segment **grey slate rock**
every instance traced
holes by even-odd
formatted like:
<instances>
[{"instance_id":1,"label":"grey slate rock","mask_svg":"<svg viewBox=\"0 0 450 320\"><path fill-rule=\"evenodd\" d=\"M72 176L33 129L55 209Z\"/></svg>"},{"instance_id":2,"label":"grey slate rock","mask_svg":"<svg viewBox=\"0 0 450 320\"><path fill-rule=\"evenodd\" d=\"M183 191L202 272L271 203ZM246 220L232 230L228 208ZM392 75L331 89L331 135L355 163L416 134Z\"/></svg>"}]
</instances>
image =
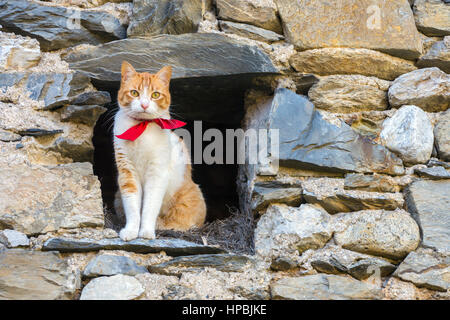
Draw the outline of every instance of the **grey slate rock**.
<instances>
[{"instance_id":1,"label":"grey slate rock","mask_svg":"<svg viewBox=\"0 0 450 320\"><path fill-rule=\"evenodd\" d=\"M446 291L450 289L450 258L448 254L441 254L428 250L421 249L410 253L406 258L399 266L394 275L403 280L414 283L417 287L424 287L433 290L442 291Z\"/></svg>"},{"instance_id":2,"label":"grey slate rock","mask_svg":"<svg viewBox=\"0 0 450 320\"><path fill-rule=\"evenodd\" d=\"M279 153L280 165L294 168L335 172L376 172L394 174L402 174L404 170L401 160L395 155L382 146L368 141L343 122L338 126L325 120L310 101L305 97L283 88L277 89L273 98L263 110L267 129L279 129Z\"/></svg>"},{"instance_id":3,"label":"grey slate rock","mask_svg":"<svg viewBox=\"0 0 450 320\"><path fill-rule=\"evenodd\" d=\"M171 260L155 265L149 265L148 270L152 273L156 273L164 275L174 275L179 276L185 272L199 271L205 268L213 268L223 272L241 272L246 268L253 265L253 261L249 258L245 256L229 254L199 254L201 255L183 256L177 257Z\"/></svg>"},{"instance_id":4,"label":"grey slate rock","mask_svg":"<svg viewBox=\"0 0 450 320\"><path fill-rule=\"evenodd\" d=\"M243 74L252 74L277 73L277 69L272 64L268 56L254 46L244 45L225 36L214 34L198 34L168 35L162 35L149 38L132 38L111 42L71 54L64 58L69 64L71 69L81 71L92 79L99 81L113 82L117 85L120 80L120 71L122 60L130 61L138 72L147 72L154 73L160 70L164 65L171 65L173 69L172 79L225 76Z\"/></svg>"},{"instance_id":5,"label":"grey slate rock","mask_svg":"<svg viewBox=\"0 0 450 320\"><path fill-rule=\"evenodd\" d=\"M135 261L129 258L124 256L120 256L103 254L95 257L90 261L86 267L83 272L83 276L91 278L101 276L110 276L118 274L121 274L133 276L142 273L146 273L148 272L146 268L142 266L138 266Z\"/></svg>"},{"instance_id":6,"label":"grey slate rock","mask_svg":"<svg viewBox=\"0 0 450 320\"><path fill-rule=\"evenodd\" d=\"M68 121L86 124L90 126L94 126L100 115L104 113L107 109L103 107L96 105L84 105L80 106L74 105L69 105L62 108L61 113L61 121L65 122Z\"/></svg>"},{"instance_id":7,"label":"grey slate rock","mask_svg":"<svg viewBox=\"0 0 450 320\"><path fill-rule=\"evenodd\" d=\"M28 237L24 234L20 232L15 230L6 229L1 231L0 232L0 243L4 244L5 246L9 248L22 247L28 247L30 243Z\"/></svg>"},{"instance_id":8,"label":"grey slate rock","mask_svg":"<svg viewBox=\"0 0 450 320\"><path fill-rule=\"evenodd\" d=\"M88 11L84 10L80 11L68 8L53 6L47 6L42 4L24 0L17 0L13 1L3 0L0 3L0 25L2 25L4 31L11 32L35 38L40 42L41 49L45 51L57 50L85 43L94 45L119 39L126 38L126 29L117 18L108 13L100 11Z\"/></svg>"},{"instance_id":9,"label":"grey slate rock","mask_svg":"<svg viewBox=\"0 0 450 320\"><path fill-rule=\"evenodd\" d=\"M427 168L418 168L414 170L415 173L421 177L437 180L444 179L450 179L450 174L444 167L438 166L433 166L435 167Z\"/></svg>"},{"instance_id":10,"label":"grey slate rock","mask_svg":"<svg viewBox=\"0 0 450 320\"><path fill-rule=\"evenodd\" d=\"M0 131L0 141L7 142L13 142L20 141L22 137L19 135L15 133L7 131L1 130Z\"/></svg>"},{"instance_id":11,"label":"grey slate rock","mask_svg":"<svg viewBox=\"0 0 450 320\"><path fill-rule=\"evenodd\" d=\"M439 252L450 253L450 180L439 181L423 180L414 182L405 189L405 198L408 211L412 213L413 218L415 219L421 230L421 237L422 239L421 246L434 249Z\"/></svg>"},{"instance_id":12,"label":"grey slate rock","mask_svg":"<svg viewBox=\"0 0 450 320\"><path fill-rule=\"evenodd\" d=\"M210 0L207 1L197 0L134 0L133 5L132 14L130 18L130 23L127 30L128 37L137 36L153 36L161 34L174 34L193 33L197 32L199 24L202 20L202 4L207 10L211 5Z\"/></svg>"},{"instance_id":13,"label":"grey slate rock","mask_svg":"<svg viewBox=\"0 0 450 320\"><path fill-rule=\"evenodd\" d=\"M198 244L179 239L157 239L151 240L137 239L127 242L123 241L119 238L96 240L84 238L84 239L54 238L48 240L43 244L42 251L51 251L55 250L61 252L86 252L104 250L121 250L139 253L158 253L164 250L168 256L174 256L193 255L202 254L213 254L226 252L224 249L208 246Z\"/></svg>"},{"instance_id":14,"label":"grey slate rock","mask_svg":"<svg viewBox=\"0 0 450 320\"><path fill-rule=\"evenodd\" d=\"M226 33L234 34L254 40L267 42L271 43L277 41L283 40L285 37L275 32L254 26L246 24L226 21L220 21L219 25L222 31Z\"/></svg>"},{"instance_id":15,"label":"grey slate rock","mask_svg":"<svg viewBox=\"0 0 450 320\"><path fill-rule=\"evenodd\" d=\"M438 41L432 45L432 47L422 56L420 58L417 62L417 66L421 68L433 67L437 67L446 73L450 73L450 36L446 36L443 41Z\"/></svg>"}]
</instances>

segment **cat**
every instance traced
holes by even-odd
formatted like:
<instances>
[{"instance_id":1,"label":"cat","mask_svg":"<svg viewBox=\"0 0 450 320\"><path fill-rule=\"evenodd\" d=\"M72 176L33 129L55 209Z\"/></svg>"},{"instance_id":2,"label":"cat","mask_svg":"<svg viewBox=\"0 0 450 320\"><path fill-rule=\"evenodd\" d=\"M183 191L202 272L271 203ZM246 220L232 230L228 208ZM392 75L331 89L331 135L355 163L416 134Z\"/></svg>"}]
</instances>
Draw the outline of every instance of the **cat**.
<instances>
[{"instance_id":1,"label":"cat","mask_svg":"<svg viewBox=\"0 0 450 320\"><path fill-rule=\"evenodd\" d=\"M123 61L121 68L121 81L118 97L119 110L115 116L114 127L114 147L116 163L118 171L118 184L126 219L125 227L119 233L121 240L128 241L138 238L155 239L155 228L184 231L194 227L200 227L204 224L206 213L206 206L204 198L199 186L192 181L190 160L190 156L182 139L170 130L162 128L167 124L182 122L175 120L170 120L169 108L171 103L169 88L172 71L171 66L165 66L155 74L137 72L130 63ZM153 120L148 123L144 120Z\"/></svg>"}]
</instances>

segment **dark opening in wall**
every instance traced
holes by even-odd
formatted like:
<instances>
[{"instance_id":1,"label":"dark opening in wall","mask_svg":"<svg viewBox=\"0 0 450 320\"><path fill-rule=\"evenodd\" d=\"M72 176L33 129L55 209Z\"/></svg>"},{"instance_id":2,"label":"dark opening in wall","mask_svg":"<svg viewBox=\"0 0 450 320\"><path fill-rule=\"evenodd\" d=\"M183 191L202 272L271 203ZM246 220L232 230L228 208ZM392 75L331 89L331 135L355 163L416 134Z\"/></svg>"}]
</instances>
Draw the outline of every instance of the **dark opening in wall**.
<instances>
[{"instance_id":1,"label":"dark opening in wall","mask_svg":"<svg viewBox=\"0 0 450 320\"><path fill-rule=\"evenodd\" d=\"M211 128L219 129L225 138L225 129L236 129L240 127L240 122L244 113L244 99L245 85L236 89L233 79L223 78L224 82L213 92L204 88L204 81L196 83L196 79L192 79L189 86L184 85L185 82L173 82L171 90L173 103L171 109L176 119L182 120L188 123L184 128L190 132L192 138L191 159L193 159L194 143L194 121L201 121L202 133ZM105 212L106 227L120 230L123 226L123 218L116 215L114 210L115 194L118 188L117 181L117 172L115 164L113 146L113 132L114 115L118 108L117 101L117 89L105 88L98 87L99 90L107 90L111 92L112 103L105 107L109 110L100 117L95 127L93 141L95 149L94 156L94 173L98 176L101 183ZM193 164L193 179L195 183L199 184L205 198L207 206L207 223L228 218L239 210L236 182L238 168L237 164ZM210 140L203 143L202 149L210 143ZM224 148L223 156L226 160L226 148ZM235 145L234 156L237 151Z\"/></svg>"}]
</instances>

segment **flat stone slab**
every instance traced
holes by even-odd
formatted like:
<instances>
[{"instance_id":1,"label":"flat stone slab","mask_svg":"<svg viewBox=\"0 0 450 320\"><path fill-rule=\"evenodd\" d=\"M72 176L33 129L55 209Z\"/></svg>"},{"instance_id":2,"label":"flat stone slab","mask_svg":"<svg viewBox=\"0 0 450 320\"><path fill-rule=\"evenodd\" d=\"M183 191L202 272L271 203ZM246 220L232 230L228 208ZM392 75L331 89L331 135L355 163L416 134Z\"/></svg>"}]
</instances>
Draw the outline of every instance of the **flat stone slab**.
<instances>
[{"instance_id":1,"label":"flat stone slab","mask_svg":"<svg viewBox=\"0 0 450 320\"><path fill-rule=\"evenodd\" d=\"M184 256L178 257L163 263L149 266L148 269L151 273L156 273L166 275L174 275L179 276L184 272L195 271L199 271L205 268L213 268L225 272L242 272L247 267L251 266L253 262L250 258L241 255L223 254L204 254L206 255Z\"/></svg>"},{"instance_id":2,"label":"flat stone slab","mask_svg":"<svg viewBox=\"0 0 450 320\"><path fill-rule=\"evenodd\" d=\"M179 239L156 239L152 240L138 239L126 242L118 238L97 240L85 238L81 239L57 238L53 238L48 240L43 244L42 251L51 251L55 250L61 252L86 252L104 250L120 250L138 253L157 253L163 251L170 256L181 256L188 255L209 254L226 253L226 250L216 247L202 245Z\"/></svg>"},{"instance_id":3,"label":"flat stone slab","mask_svg":"<svg viewBox=\"0 0 450 320\"><path fill-rule=\"evenodd\" d=\"M148 272L146 268L142 266L137 265L135 261L130 258L123 256L111 255L103 254L95 257L90 261L86 267L83 272L83 276L91 278L101 276L113 276L111 275L121 274L133 276L142 273L146 273Z\"/></svg>"},{"instance_id":4,"label":"flat stone slab","mask_svg":"<svg viewBox=\"0 0 450 320\"><path fill-rule=\"evenodd\" d=\"M134 277L119 274L111 277L101 277L91 280L84 288L81 294L80 300L132 300L139 297L144 293L144 289L141 283Z\"/></svg>"}]
</instances>

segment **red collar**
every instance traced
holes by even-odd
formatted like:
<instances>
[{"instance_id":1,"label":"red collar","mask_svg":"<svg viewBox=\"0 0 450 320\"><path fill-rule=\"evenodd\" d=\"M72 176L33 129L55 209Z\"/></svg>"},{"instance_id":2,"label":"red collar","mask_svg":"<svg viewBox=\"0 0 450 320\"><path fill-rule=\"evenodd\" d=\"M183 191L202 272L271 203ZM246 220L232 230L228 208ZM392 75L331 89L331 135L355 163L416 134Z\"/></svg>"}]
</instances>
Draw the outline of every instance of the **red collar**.
<instances>
[{"instance_id":1,"label":"red collar","mask_svg":"<svg viewBox=\"0 0 450 320\"><path fill-rule=\"evenodd\" d=\"M127 130L123 133L119 135L116 135L117 138L126 140L135 141L145 130L147 126L150 122L154 122L159 125L163 129L174 129L182 127L186 125L186 123L178 120L173 119L169 119L155 118L157 119L145 120Z\"/></svg>"}]
</instances>

